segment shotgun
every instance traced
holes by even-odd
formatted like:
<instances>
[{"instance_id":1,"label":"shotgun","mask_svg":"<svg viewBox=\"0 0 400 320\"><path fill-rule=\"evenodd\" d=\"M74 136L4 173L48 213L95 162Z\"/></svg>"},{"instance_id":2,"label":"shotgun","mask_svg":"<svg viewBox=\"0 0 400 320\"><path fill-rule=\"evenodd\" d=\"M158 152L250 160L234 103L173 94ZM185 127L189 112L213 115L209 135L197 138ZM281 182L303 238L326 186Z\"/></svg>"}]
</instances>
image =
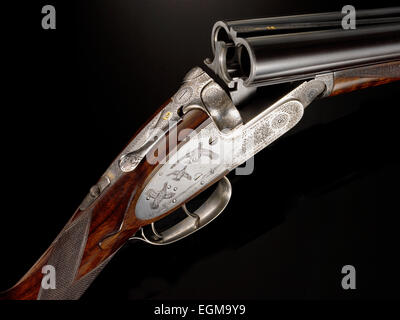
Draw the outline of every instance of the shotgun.
<instances>
[{"instance_id":1,"label":"shotgun","mask_svg":"<svg viewBox=\"0 0 400 320\"><path fill-rule=\"evenodd\" d=\"M342 13L326 13L232 21L218 21L213 27L211 37L213 59L206 59L203 67L196 67L188 72L176 94L166 101L137 132L89 192L73 215L50 246L25 275L10 289L0 294L0 299L39 300L78 299L121 247L129 241L141 241L154 245L166 245L182 239L205 226L219 215L227 205L232 193L232 187L226 175L233 170L251 160L253 156L293 128L302 118L305 108L316 99L324 98L400 80L400 7L357 11L356 29L342 29ZM195 211L189 211L186 204L212 185L213 190L208 199ZM289 85L290 91L273 103L267 103L270 91L265 89L281 85ZM180 207L185 214L183 220L171 219Z\"/></svg>"}]
</instances>

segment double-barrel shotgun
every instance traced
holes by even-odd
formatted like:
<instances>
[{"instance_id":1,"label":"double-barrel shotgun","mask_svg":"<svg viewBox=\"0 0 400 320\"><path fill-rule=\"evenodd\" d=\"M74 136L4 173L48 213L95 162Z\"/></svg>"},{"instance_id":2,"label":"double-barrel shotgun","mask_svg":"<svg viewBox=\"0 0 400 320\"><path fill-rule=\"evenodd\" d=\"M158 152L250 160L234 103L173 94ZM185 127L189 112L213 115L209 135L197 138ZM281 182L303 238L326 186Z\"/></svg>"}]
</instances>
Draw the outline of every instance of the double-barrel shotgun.
<instances>
[{"instance_id":1,"label":"double-barrel shotgun","mask_svg":"<svg viewBox=\"0 0 400 320\"><path fill-rule=\"evenodd\" d=\"M166 245L182 239L205 226L219 215L227 205L231 196L231 185L226 175L237 167L247 163L253 156L290 130L300 121L307 106L315 100L400 80L400 7L357 11L355 28L342 28L343 13L339 12L217 22L212 29L211 40L213 59L206 59L204 66L194 68L188 72L176 94L166 101L138 131L89 192L73 215L50 246L25 275L10 289L0 294L0 299L28 299L33 300L78 299L120 248L129 241L142 241L154 245ZM266 88L287 83L290 91L273 103L267 104ZM207 200L196 210L189 211L185 204L214 184L213 191ZM168 225L170 214L180 208L184 209L185 217ZM160 220L164 221L164 227L160 227Z\"/></svg>"}]
</instances>

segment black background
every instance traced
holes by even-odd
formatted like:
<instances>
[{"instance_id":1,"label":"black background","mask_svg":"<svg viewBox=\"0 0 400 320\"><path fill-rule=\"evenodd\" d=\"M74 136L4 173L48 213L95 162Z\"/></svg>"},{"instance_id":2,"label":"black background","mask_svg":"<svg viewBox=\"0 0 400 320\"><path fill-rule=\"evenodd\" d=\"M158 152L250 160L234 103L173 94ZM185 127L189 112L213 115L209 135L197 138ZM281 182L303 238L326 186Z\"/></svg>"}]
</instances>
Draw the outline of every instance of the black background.
<instances>
[{"instance_id":1,"label":"black background","mask_svg":"<svg viewBox=\"0 0 400 320\"><path fill-rule=\"evenodd\" d=\"M400 169L398 158L399 84L391 84L312 103L295 131L255 156L255 172L250 176L232 176L233 199L221 217L191 237L167 247L151 247L141 244L128 245L119 252L85 294L82 299L340 299L399 298L398 227L398 185ZM344 2L287 1L187 1L153 0L147 1L20 1L7 11L7 25L3 39L2 142L2 166L1 265L0 290L15 283L48 247L86 194L137 129L178 87L183 76L192 66L201 65L204 58L211 56L210 32L215 20L235 19L341 10ZM41 7L52 3L57 9L57 30L41 29ZM349 263L357 269L357 290L341 289L341 268ZM375 7L365 2L351 1L358 9ZM381 0L377 5L383 7L396 4Z\"/></svg>"}]
</instances>

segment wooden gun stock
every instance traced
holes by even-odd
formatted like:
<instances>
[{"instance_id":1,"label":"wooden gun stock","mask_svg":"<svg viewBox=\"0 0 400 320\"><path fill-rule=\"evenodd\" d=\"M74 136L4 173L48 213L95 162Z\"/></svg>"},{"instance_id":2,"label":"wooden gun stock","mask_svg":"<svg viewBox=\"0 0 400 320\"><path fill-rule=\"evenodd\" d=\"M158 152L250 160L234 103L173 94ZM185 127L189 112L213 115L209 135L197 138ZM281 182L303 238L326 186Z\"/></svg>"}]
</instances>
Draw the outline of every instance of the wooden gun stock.
<instances>
[{"instance_id":1,"label":"wooden gun stock","mask_svg":"<svg viewBox=\"0 0 400 320\"><path fill-rule=\"evenodd\" d=\"M334 81L331 96L339 95L339 94L351 92L357 90L381 85L400 80L400 61L395 61L386 63L373 65L346 70L334 72Z\"/></svg>"},{"instance_id":2,"label":"wooden gun stock","mask_svg":"<svg viewBox=\"0 0 400 320\"><path fill-rule=\"evenodd\" d=\"M139 228L165 216L169 212L158 218L146 221L137 219L135 215L135 205L142 190L157 164L151 164L143 159L135 170L123 174L108 188L104 190L101 195L91 206L83 210L78 209L51 245L30 270L21 278L19 282L10 289L0 294L0 299L7 300L15 299L22 300L47 299L78 299L112 257L129 239ZM200 111L192 111L184 116L177 128L178 133L182 132L182 136L191 129L195 129L207 118L206 114ZM56 289L42 290L42 281L45 277L41 270L45 265L53 265L56 271ZM169 101L157 111L159 112Z\"/></svg>"}]
</instances>

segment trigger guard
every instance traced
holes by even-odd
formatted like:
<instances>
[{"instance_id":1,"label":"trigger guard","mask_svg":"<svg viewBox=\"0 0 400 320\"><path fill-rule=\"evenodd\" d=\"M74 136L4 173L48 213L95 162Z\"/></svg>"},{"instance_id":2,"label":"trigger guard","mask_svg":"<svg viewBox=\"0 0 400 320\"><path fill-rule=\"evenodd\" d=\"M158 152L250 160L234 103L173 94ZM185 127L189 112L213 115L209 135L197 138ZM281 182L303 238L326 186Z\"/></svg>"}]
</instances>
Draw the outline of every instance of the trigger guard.
<instances>
[{"instance_id":1,"label":"trigger guard","mask_svg":"<svg viewBox=\"0 0 400 320\"><path fill-rule=\"evenodd\" d=\"M133 237L129 240L140 240L153 245L167 245L182 239L194 233L212 221L223 212L230 200L232 192L232 187L228 178L224 176L218 183L217 187L207 200L193 213L189 213L186 208L187 217L173 226L162 232L156 234L158 235L152 239L145 235L144 228L140 229L140 234Z\"/></svg>"}]
</instances>

